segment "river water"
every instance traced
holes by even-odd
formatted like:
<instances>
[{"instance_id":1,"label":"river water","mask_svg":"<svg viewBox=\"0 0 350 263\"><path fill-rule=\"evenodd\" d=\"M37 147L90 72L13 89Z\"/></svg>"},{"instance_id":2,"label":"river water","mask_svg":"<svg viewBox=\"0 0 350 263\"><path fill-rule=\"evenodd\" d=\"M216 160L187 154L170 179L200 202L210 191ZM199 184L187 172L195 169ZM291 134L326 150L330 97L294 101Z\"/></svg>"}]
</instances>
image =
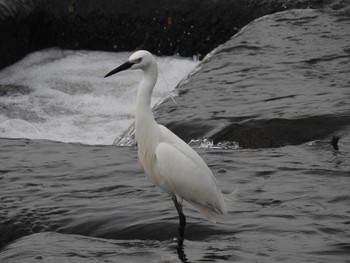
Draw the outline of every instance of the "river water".
<instances>
[{"instance_id":1,"label":"river water","mask_svg":"<svg viewBox=\"0 0 350 263\"><path fill-rule=\"evenodd\" d=\"M188 221L184 251L190 262L350 262L350 146L349 117L350 86L349 77L350 54L349 47L350 25L349 12L328 10L292 10L262 18L247 26L242 32L220 47L180 84L177 105L169 99L157 108L157 120L187 135L187 140L198 139L202 142L196 149L213 171L223 192L236 190L236 201L230 204L228 215L221 217L213 226L185 202L184 211ZM13 138L4 133L0 141L0 180L1 184L0 209L0 262L180 262L175 248L178 222L177 213L169 197L149 182L138 163L136 146L118 147L110 145L117 134L104 145L99 140L68 144L64 138ZM201 136L213 136L239 122L237 128L252 120L259 126L259 133L241 133L252 137L262 135L257 141L272 141L265 131L267 120L279 121L281 119L294 121L277 127L286 135L279 141L282 145L268 147L266 143L244 146L244 140L236 136L239 147L225 147L202 140ZM22 89L22 94L4 94L2 100L22 99L32 93L32 87ZM306 125L308 135L299 140L295 139L302 129L292 129L295 122L299 128L301 123ZM20 115L15 118L31 123L31 116L39 116L36 110L34 115ZM316 116L324 126L307 126ZM270 39L270 48L261 47L262 39ZM329 143L334 136L339 138L338 147ZM60 89L74 91L71 85L66 86L60 82ZM289 33L291 41L279 44L278 39L284 39ZM21 82L6 83L6 87L22 86ZM90 68L84 64L92 76L97 68L96 64ZM236 61L228 61L228 54L234 54ZM47 121L33 117L38 125ZM112 84L103 81L105 90ZM101 74L108 67L102 64ZM15 123L6 129L17 128ZM40 108L40 104L25 104L30 105ZM138 76L127 75L131 80ZM21 112L31 112L29 107ZM242 40L249 44L243 47ZM256 43L255 50L250 44ZM284 47L280 51L275 46Z\"/></svg>"}]
</instances>

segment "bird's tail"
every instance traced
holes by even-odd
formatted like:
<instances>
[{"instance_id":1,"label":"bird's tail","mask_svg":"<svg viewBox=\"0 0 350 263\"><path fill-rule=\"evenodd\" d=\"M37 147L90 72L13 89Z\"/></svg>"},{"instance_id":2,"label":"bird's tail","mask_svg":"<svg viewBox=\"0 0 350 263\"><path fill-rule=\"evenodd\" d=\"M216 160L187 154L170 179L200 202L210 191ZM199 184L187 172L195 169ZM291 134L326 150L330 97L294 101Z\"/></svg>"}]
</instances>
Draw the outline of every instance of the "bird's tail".
<instances>
[{"instance_id":1,"label":"bird's tail","mask_svg":"<svg viewBox=\"0 0 350 263\"><path fill-rule=\"evenodd\" d=\"M219 213L215 211L211 208L201 205L195 202L186 200L189 204L190 204L195 208L203 215L212 223L216 223L216 220L219 214Z\"/></svg>"},{"instance_id":2,"label":"bird's tail","mask_svg":"<svg viewBox=\"0 0 350 263\"><path fill-rule=\"evenodd\" d=\"M232 191L226 191L222 192L225 203L228 211L235 207L238 200L237 193L238 195L238 187Z\"/></svg>"}]
</instances>

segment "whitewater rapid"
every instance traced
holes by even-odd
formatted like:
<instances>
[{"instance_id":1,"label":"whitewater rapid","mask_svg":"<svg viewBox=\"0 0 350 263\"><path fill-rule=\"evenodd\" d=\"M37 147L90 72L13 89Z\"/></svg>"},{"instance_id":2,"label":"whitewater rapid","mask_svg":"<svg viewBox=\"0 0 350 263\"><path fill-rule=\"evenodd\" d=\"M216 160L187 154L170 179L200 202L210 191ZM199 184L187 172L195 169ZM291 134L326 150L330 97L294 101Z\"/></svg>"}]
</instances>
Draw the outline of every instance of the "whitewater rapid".
<instances>
[{"instance_id":1,"label":"whitewater rapid","mask_svg":"<svg viewBox=\"0 0 350 263\"><path fill-rule=\"evenodd\" d=\"M111 78L102 78L106 73L122 63L129 57L130 53L126 52L77 51L56 49L48 49L31 53L15 64L2 70L0 74L0 137L7 138L18 138L39 139L95 145L111 145L115 139L133 122L137 88L141 77L141 72L125 72ZM152 105L166 96L175 88L179 81L188 75L199 63L194 59L187 59L176 56L170 57L157 57L160 71L157 84L153 94Z\"/></svg>"}]
</instances>

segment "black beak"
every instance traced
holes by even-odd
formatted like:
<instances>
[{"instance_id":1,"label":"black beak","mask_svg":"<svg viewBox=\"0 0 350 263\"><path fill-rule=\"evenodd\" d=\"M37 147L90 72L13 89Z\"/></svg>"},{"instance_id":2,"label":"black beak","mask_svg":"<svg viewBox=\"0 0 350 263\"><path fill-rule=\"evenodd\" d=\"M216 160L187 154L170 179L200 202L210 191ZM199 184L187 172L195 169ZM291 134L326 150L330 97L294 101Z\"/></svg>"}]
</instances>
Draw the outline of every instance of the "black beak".
<instances>
[{"instance_id":1,"label":"black beak","mask_svg":"<svg viewBox=\"0 0 350 263\"><path fill-rule=\"evenodd\" d=\"M104 76L104 78L108 77L114 74L119 72L130 68L130 67L134 64L128 61L124 63L110 72Z\"/></svg>"}]
</instances>

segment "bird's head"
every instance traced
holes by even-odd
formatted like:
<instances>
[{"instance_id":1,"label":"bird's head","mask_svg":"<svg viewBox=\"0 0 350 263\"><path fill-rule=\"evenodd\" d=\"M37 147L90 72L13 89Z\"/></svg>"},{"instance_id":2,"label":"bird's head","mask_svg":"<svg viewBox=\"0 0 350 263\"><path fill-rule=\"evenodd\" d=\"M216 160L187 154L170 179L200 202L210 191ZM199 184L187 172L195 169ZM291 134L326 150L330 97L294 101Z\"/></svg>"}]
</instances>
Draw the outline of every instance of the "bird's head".
<instances>
[{"instance_id":1,"label":"bird's head","mask_svg":"<svg viewBox=\"0 0 350 263\"><path fill-rule=\"evenodd\" d=\"M124 70L131 69L140 69L145 70L155 63L155 60L153 56L150 52L143 50L139 50L132 54L127 61L104 76L105 77L107 77L117 73Z\"/></svg>"}]
</instances>

